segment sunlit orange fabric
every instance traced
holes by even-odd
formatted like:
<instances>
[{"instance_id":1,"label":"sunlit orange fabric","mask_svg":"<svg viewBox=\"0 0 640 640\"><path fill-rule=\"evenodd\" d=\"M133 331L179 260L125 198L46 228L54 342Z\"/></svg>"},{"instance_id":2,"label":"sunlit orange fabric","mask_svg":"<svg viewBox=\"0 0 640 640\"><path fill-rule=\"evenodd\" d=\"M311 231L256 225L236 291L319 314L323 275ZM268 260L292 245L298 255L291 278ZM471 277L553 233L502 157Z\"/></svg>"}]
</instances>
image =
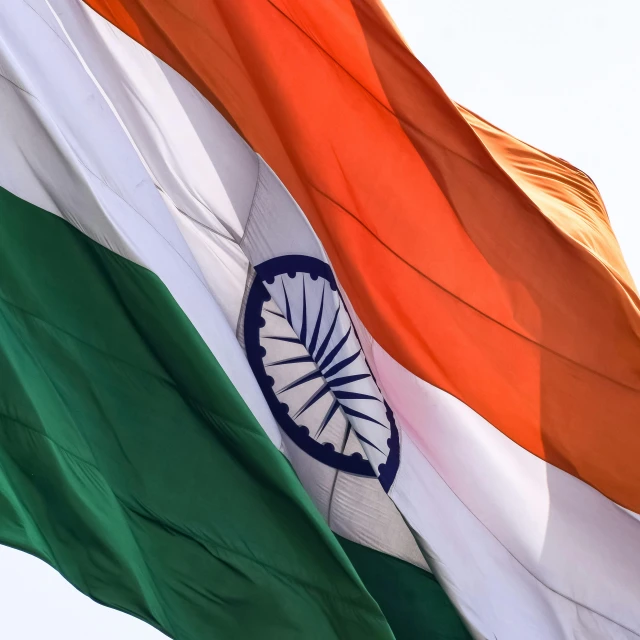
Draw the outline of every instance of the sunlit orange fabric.
<instances>
[{"instance_id":1,"label":"sunlit orange fabric","mask_svg":"<svg viewBox=\"0 0 640 640\"><path fill-rule=\"evenodd\" d=\"M216 105L275 170L302 207L320 237L357 312L377 341L410 371L460 398L518 444L591 484L622 505L640 512L640 318L636 292L608 223L600 197L586 176L563 162L522 144L451 102L407 48L375 0L88 0L88 4L182 73Z\"/></svg>"},{"instance_id":2,"label":"sunlit orange fabric","mask_svg":"<svg viewBox=\"0 0 640 640\"><path fill-rule=\"evenodd\" d=\"M467 109L458 105L459 110L500 165L550 220L593 253L613 272L620 283L638 293L613 233L605 207L598 190L588 176L568 163L534 148L502 131Z\"/></svg>"}]
</instances>

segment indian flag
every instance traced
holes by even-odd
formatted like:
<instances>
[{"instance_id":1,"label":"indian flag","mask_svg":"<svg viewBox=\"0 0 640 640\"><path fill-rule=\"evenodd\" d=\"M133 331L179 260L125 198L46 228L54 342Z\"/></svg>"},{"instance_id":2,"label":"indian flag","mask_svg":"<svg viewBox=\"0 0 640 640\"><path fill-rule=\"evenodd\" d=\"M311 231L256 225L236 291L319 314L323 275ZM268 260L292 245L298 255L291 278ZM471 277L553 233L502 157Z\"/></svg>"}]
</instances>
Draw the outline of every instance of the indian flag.
<instances>
[{"instance_id":1,"label":"indian flag","mask_svg":"<svg viewBox=\"0 0 640 640\"><path fill-rule=\"evenodd\" d=\"M516 639L631 639L640 636L640 431L640 320L638 295L609 225L602 199L586 174L523 143L450 101L406 46L377 0L4 0L0 13L0 541L44 558L91 598L141 618L178 640L211 638Z\"/></svg>"}]
</instances>

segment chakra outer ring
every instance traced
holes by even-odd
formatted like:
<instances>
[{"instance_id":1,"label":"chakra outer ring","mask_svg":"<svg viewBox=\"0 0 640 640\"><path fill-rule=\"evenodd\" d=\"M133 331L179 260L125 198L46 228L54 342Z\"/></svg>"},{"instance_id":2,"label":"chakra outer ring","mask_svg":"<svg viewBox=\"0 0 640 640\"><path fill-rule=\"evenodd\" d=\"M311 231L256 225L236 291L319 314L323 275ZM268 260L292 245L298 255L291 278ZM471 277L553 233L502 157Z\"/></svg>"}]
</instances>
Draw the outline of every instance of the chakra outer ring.
<instances>
[{"instance_id":1,"label":"chakra outer ring","mask_svg":"<svg viewBox=\"0 0 640 640\"><path fill-rule=\"evenodd\" d=\"M291 277L298 273L307 274L313 279L322 278L327 281L331 288L343 299L330 266L321 260L309 256L295 255L286 255L267 260L255 267L257 275L253 282L248 295L244 319L244 332L245 346L249 363L271 411L282 429L297 446L318 461L335 469L359 476L377 477L370 462L359 454L346 455L336 451L332 444L319 442L310 436L307 428L296 423L288 413L288 407L278 399L273 389L273 378L267 374L262 357L267 353L260 343L260 330L264 324L262 313L263 305L272 298L263 282L272 284L276 277L285 274ZM394 415L387 402L383 399L391 432L388 440L389 454L385 463L379 465L378 478L384 490L388 492L395 478L399 465L399 435ZM373 383L378 385L369 367ZM351 322L356 338L358 333Z\"/></svg>"}]
</instances>

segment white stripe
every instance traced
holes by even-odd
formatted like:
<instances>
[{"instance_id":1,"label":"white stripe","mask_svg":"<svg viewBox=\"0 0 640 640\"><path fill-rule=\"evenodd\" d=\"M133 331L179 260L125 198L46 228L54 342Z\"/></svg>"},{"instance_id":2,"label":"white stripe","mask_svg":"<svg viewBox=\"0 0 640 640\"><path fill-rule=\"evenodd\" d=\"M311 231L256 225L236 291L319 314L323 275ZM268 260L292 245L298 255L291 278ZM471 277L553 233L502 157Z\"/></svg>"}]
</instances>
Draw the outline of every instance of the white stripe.
<instances>
[{"instance_id":1,"label":"white stripe","mask_svg":"<svg viewBox=\"0 0 640 640\"><path fill-rule=\"evenodd\" d=\"M482 627L498 636L514 632L512 617L530 618L553 625L542 633L533 626L518 631L518 638L590 637L631 637L640 633L640 619L637 614L640 597L640 522L585 483L528 453L454 397L411 375L375 343L371 355L381 388L405 427L401 471L391 494L404 515L423 536L438 562L443 578L462 593L470 611L489 610L491 625ZM435 498L434 487L439 485L442 494L450 494L450 512ZM466 548L476 550L465 559L465 541L461 536L453 549L450 545L462 531L471 543ZM477 580L486 579L486 587L476 592L473 587ZM512 573L515 579L506 582L498 576ZM427 515L437 512L441 516L435 520ZM444 547L434 541L440 534Z\"/></svg>"},{"instance_id":2,"label":"white stripe","mask_svg":"<svg viewBox=\"0 0 640 640\"><path fill-rule=\"evenodd\" d=\"M257 179L258 163L256 155L220 115L193 86L168 66L78 0L47 0L55 9L87 68L97 81L181 230L186 235L193 254L202 269L210 289L233 327L237 321L249 262L237 245L250 210Z\"/></svg>"},{"instance_id":3,"label":"white stripe","mask_svg":"<svg viewBox=\"0 0 640 640\"><path fill-rule=\"evenodd\" d=\"M158 275L194 325L254 414L277 443L280 434L248 366L231 328L207 285L207 281L167 206L98 85L89 74L45 0L9 0L0 4L0 185L20 197L62 217L100 244L150 269ZM250 200L254 185L248 183L246 197ZM73 4L66 2L57 5L68 10Z\"/></svg>"},{"instance_id":4,"label":"white stripe","mask_svg":"<svg viewBox=\"0 0 640 640\"><path fill-rule=\"evenodd\" d=\"M549 520L548 546L553 549L548 555L543 551L533 570L537 573L543 572L545 564L555 560L557 574L563 573L560 593L540 582L538 578L502 545L497 536L518 529L516 521L498 532L490 530L463 502L453 495L449 487L424 458L411 439L407 437L403 442L403 463L391 495L407 520L421 535L420 540L435 573L478 637L493 638L516 638L525 640L552 639L637 639L637 588L617 581L627 572L620 565L603 572L592 566L599 563L599 554L589 558L584 565L571 565L576 556L586 555L592 544L581 545L585 538L597 538L598 531L584 531L578 540L573 540L560 528L572 518L560 517L555 528ZM586 594L596 605L598 610L591 610L577 599ZM582 585L576 594L568 598L566 588L571 582ZM617 616L617 622L602 616L603 609ZM608 555L615 541L607 540L604 555ZM494 502L500 506L501 500L494 495ZM570 553L575 548L580 549L579 554Z\"/></svg>"}]
</instances>

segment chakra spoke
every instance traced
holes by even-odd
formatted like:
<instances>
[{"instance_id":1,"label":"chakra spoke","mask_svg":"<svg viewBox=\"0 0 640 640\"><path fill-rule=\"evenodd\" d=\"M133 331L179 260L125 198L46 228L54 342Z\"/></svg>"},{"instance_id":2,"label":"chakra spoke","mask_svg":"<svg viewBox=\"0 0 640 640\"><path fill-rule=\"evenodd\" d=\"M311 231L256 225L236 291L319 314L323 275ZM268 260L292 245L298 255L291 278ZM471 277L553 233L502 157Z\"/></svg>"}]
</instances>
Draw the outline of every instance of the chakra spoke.
<instances>
[{"instance_id":1,"label":"chakra spoke","mask_svg":"<svg viewBox=\"0 0 640 640\"><path fill-rule=\"evenodd\" d=\"M282 286L285 298L286 312L286 318L288 322L291 326L293 328L290 306L289 302L286 288L284 284L284 278L282 278Z\"/></svg>"},{"instance_id":2,"label":"chakra spoke","mask_svg":"<svg viewBox=\"0 0 640 640\"><path fill-rule=\"evenodd\" d=\"M360 434L356 431L354 429L356 436L360 441L365 443L371 446L381 453L383 452L374 444L365 437Z\"/></svg>"},{"instance_id":3,"label":"chakra spoke","mask_svg":"<svg viewBox=\"0 0 640 640\"><path fill-rule=\"evenodd\" d=\"M286 319L284 315L282 313L271 310L267 308L265 308L265 311L279 317L283 319Z\"/></svg>"},{"instance_id":4,"label":"chakra spoke","mask_svg":"<svg viewBox=\"0 0 640 640\"><path fill-rule=\"evenodd\" d=\"M296 419L309 408L319 400L330 391L330 387L327 383L322 388L313 395L299 410L292 418Z\"/></svg>"},{"instance_id":5,"label":"chakra spoke","mask_svg":"<svg viewBox=\"0 0 640 640\"><path fill-rule=\"evenodd\" d=\"M263 339L269 339L281 341L296 344L301 344L299 339L296 337L274 336L263 336Z\"/></svg>"},{"instance_id":6,"label":"chakra spoke","mask_svg":"<svg viewBox=\"0 0 640 640\"><path fill-rule=\"evenodd\" d=\"M339 402L336 400L334 400L333 404L325 416L315 437L318 438L322 433L335 413L336 413L340 406Z\"/></svg>"},{"instance_id":7,"label":"chakra spoke","mask_svg":"<svg viewBox=\"0 0 640 640\"><path fill-rule=\"evenodd\" d=\"M322 373L318 370L317 370L305 375L291 383L277 392L279 394L294 388L305 383L318 378L322 377Z\"/></svg>"},{"instance_id":8,"label":"chakra spoke","mask_svg":"<svg viewBox=\"0 0 640 640\"><path fill-rule=\"evenodd\" d=\"M371 377L370 374L356 374L358 375L347 376L339 378L329 381L330 386L333 388L361 380Z\"/></svg>"},{"instance_id":9,"label":"chakra spoke","mask_svg":"<svg viewBox=\"0 0 640 640\"><path fill-rule=\"evenodd\" d=\"M348 339L352 330L350 326L347 332L333 349L326 357L323 361L318 367L323 370L326 366L330 364L342 348Z\"/></svg>"},{"instance_id":10,"label":"chakra spoke","mask_svg":"<svg viewBox=\"0 0 640 640\"><path fill-rule=\"evenodd\" d=\"M325 285L323 282L322 296L319 310L312 336L311 341L308 348L309 353L313 354L315 350L317 342L322 321L324 304Z\"/></svg>"},{"instance_id":11,"label":"chakra spoke","mask_svg":"<svg viewBox=\"0 0 640 640\"><path fill-rule=\"evenodd\" d=\"M265 366L273 366L298 363L313 362L313 358L307 354L306 356L302 356L294 357L266 364Z\"/></svg>"},{"instance_id":12,"label":"chakra spoke","mask_svg":"<svg viewBox=\"0 0 640 640\"><path fill-rule=\"evenodd\" d=\"M300 339L302 343L306 346L307 320L306 290L305 279L303 275L303 289L302 322L300 334Z\"/></svg>"},{"instance_id":13,"label":"chakra spoke","mask_svg":"<svg viewBox=\"0 0 640 640\"><path fill-rule=\"evenodd\" d=\"M375 396L354 392L335 390L333 392L336 397L341 400L357 399L368 400L374 400L381 403L381 400Z\"/></svg>"},{"instance_id":14,"label":"chakra spoke","mask_svg":"<svg viewBox=\"0 0 640 640\"><path fill-rule=\"evenodd\" d=\"M381 426L386 429L388 429L388 427L371 417L365 414L355 410L351 408L346 405L342 405L343 411L349 415L358 418L372 422Z\"/></svg>"},{"instance_id":15,"label":"chakra spoke","mask_svg":"<svg viewBox=\"0 0 640 640\"><path fill-rule=\"evenodd\" d=\"M330 377L340 372L340 371L348 366L357 359L361 352L361 350L359 350L351 356L344 359L336 364L323 374L328 378Z\"/></svg>"},{"instance_id":16,"label":"chakra spoke","mask_svg":"<svg viewBox=\"0 0 640 640\"><path fill-rule=\"evenodd\" d=\"M319 348L317 353L313 354L317 362L321 358L325 351L328 345L332 335L337 322L338 316L340 309L340 304L339 304L334 316L332 323L323 341L323 342Z\"/></svg>"}]
</instances>

